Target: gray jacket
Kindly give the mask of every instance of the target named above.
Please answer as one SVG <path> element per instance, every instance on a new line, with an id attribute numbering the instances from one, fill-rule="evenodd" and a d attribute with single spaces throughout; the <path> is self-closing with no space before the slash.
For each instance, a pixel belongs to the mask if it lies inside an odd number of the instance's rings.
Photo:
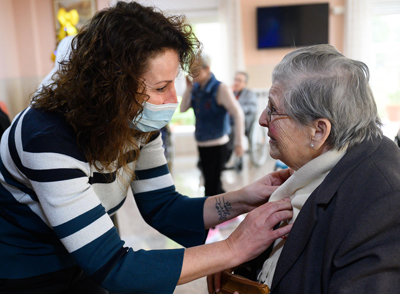
<path id="1" fill-rule="evenodd" d="M 250 90 L 246 88 L 241 91 L 238 101 L 239 103 L 240 104 L 245 116 L 245 131 L 246 135 L 248 135 L 250 131 L 251 126 L 256 117 L 258 109 L 257 98 L 255 93 Z M 236 97 L 237 93 L 235 93 Z"/>

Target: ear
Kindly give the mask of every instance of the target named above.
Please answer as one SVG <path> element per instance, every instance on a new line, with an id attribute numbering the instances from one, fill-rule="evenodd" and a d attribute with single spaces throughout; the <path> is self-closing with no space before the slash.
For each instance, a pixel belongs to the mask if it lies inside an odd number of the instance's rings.
<path id="1" fill-rule="evenodd" d="M 331 128 L 331 124 L 329 120 L 325 118 L 320 118 L 316 120 L 312 123 L 311 144 L 314 146 L 313 149 L 317 150 L 324 146 L 325 143 L 330 134 Z"/>

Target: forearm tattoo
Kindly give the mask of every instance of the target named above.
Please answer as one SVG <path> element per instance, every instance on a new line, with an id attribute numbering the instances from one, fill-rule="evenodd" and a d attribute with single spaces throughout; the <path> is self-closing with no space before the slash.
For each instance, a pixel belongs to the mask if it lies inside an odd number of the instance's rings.
<path id="1" fill-rule="evenodd" d="M 232 206 L 231 206 L 230 202 L 226 201 L 226 203 L 223 196 L 221 201 L 221 198 L 217 197 L 215 206 L 219 216 L 219 219 L 224 221 L 227 220 L 227 216 L 230 215 L 230 211 L 232 210 Z"/>

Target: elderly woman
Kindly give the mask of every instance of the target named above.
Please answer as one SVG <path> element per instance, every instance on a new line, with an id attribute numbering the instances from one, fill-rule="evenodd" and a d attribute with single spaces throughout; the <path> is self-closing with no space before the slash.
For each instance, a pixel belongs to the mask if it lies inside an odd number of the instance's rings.
<path id="1" fill-rule="evenodd" d="M 133 2 L 127 3 L 121 1 L 114 6 L 98 12 L 71 42 L 71 52 L 48 84 L 44 83 L 34 97 L 30 106 L 18 115 L 2 137 L 0 159 L 0 293 L 98 293 L 173 293 L 175 286 L 241 263 L 256 256 L 263 251 L 277 238 L 288 233 L 290 227 L 271 230 L 279 222 L 292 216 L 290 203 L 284 200 L 276 204 L 265 203 L 271 194 L 288 176 L 289 172 L 272 174 L 247 187 L 205 199 L 185 197 L 177 192 L 165 161 L 159 129 L 167 124 L 178 104 L 174 81 L 180 69 L 190 68 L 198 54 L 199 44 L 190 27 L 182 17 L 167 17 L 156 9 Z M 136 251 L 125 246 L 110 218 L 123 204 L 127 196 L 128 188 L 132 190 L 139 209 L 144 219 L 154 228 L 187 248 L 167 250 Z M 227 240 L 202 246 L 207 229 L 238 215 L 251 211 L 241 225 Z"/>
<path id="2" fill-rule="evenodd" d="M 270 90 L 268 105 L 259 120 L 261 125 L 268 128 L 270 139 L 270 156 L 282 161 L 296 172 L 270 196 L 270 202 L 290 196 L 295 214 L 290 222 L 295 224 L 287 238 L 279 239 L 246 269 L 240 269 L 235 272 L 266 283 L 273 293 L 392 293 L 398 291 L 400 284 L 400 151 L 394 142 L 383 136 L 373 95 L 368 85 L 369 73 L 367 66 L 361 62 L 346 58 L 331 45 L 317 45 L 296 50 L 286 55 L 273 71 L 273 84 Z"/>

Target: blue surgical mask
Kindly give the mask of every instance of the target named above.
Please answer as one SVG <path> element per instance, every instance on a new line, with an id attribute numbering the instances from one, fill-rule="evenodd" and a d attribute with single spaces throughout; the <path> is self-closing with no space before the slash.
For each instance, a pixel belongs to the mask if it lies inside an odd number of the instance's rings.
<path id="1" fill-rule="evenodd" d="M 148 132 L 160 130 L 162 128 L 170 121 L 179 103 L 172 103 L 157 105 L 145 102 L 143 111 L 140 118 L 135 127 L 135 129 L 144 132 Z"/>

